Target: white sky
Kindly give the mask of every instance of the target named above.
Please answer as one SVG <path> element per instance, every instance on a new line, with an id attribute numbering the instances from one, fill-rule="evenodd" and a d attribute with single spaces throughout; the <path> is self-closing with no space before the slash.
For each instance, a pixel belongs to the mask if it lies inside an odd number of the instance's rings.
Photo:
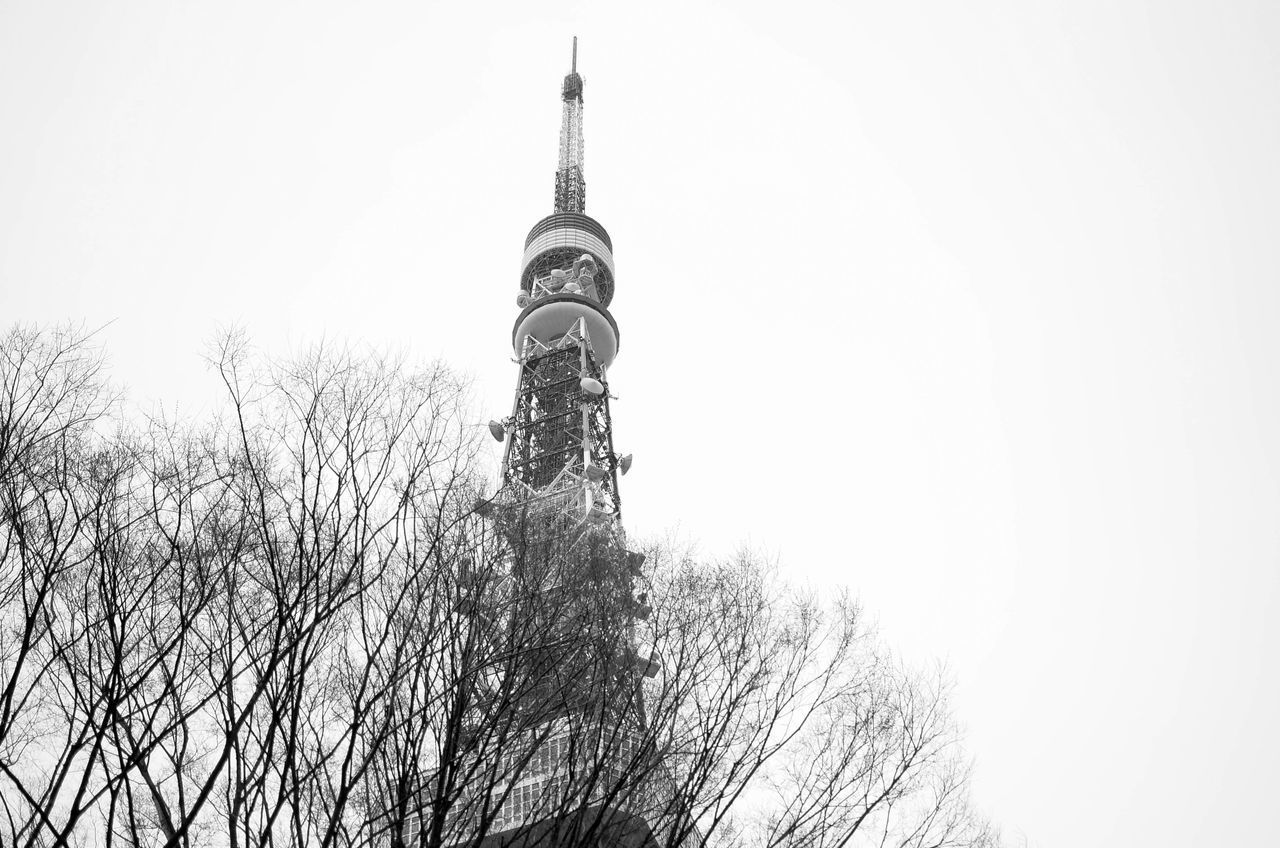
<path id="1" fill-rule="evenodd" d="M 1013 836 L 1036 846 L 1270 844 L 1280 776 L 1280 348 L 1280 209 L 1280 5 L 1237 2 L 632 3 L 620 4 L 17 3 L 0 1 L 0 320 L 105 322 L 116 375 L 146 409 L 158 401 L 198 413 L 216 389 L 199 356 L 218 327 L 238 322 L 269 352 L 327 337 L 360 340 L 448 360 L 475 376 L 482 418 L 506 414 L 515 377 L 508 346 L 524 235 L 551 208 L 561 82 L 576 33 L 586 88 L 588 211 L 610 230 L 616 247 L 622 352 L 611 374 L 618 448 L 637 454 L 623 491 L 628 527 L 642 535 L 677 530 L 712 554 L 747 542 L 776 554 L 796 579 L 853 587 L 895 647 L 917 662 L 944 657 L 958 681 L 957 707 L 978 764 L 977 800 Z"/>

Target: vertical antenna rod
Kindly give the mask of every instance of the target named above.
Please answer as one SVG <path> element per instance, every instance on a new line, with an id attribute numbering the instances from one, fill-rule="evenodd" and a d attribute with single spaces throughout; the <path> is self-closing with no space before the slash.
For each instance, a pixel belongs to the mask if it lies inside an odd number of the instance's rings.
<path id="1" fill-rule="evenodd" d="M 576 70 L 577 40 L 575 35 L 573 42 L 571 72 L 565 76 L 562 87 L 562 121 L 559 152 L 559 161 L 555 184 L 555 212 L 585 213 L 585 180 L 583 174 L 583 80 Z"/>

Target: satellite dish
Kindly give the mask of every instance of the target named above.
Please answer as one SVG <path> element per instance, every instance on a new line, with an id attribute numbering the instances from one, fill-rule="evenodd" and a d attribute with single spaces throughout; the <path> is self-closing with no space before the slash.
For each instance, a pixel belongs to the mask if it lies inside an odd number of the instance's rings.
<path id="1" fill-rule="evenodd" d="M 523 290 L 521 290 L 517 297 L 516 302 L 518 307 L 523 309 L 525 307 L 530 303 L 530 292 Z"/>
<path id="2" fill-rule="evenodd" d="M 586 476 L 593 482 L 598 482 L 604 479 L 606 475 L 605 470 L 593 464 L 587 466 L 585 469 Z"/>
<path id="3" fill-rule="evenodd" d="M 580 386 L 583 391 L 596 396 L 600 396 L 604 394 L 605 389 L 603 384 L 598 380 L 589 376 L 585 376 L 580 379 Z"/>
<path id="4" fill-rule="evenodd" d="M 570 281 L 563 288 L 563 292 L 574 294 L 580 294 L 582 290 L 581 286 L 576 282 Z"/>
<path id="5" fill-rule="evenodd" d="M 620 458 L 619 463 L 619 469 L 624 476 L 629 470 L 633 461 L 633 454 L 628 454 Z"/>
<path id="6" fill-rule="evenodd" d="M 596 272 L 597 268 L 595 261 L 590 254 L 582 254 L 574 263 L 573 268 L 574 272 L 580 275 L 583 274 L 592 275 Z"/>
<path id="7" fill-rule="evenodd" d="M 494 439 L 500 442 L 504 441 L 506 431 L 503 423 L 492 419 L 488 424 L 489 430 Z"/>
<path id="8" fill-rule="evenodd" d="M 655 677 L 662 668 L 663 663 L 663 659 L 660 653 L 655 649 L 650 649 L 647 659 L 637 655 L 635 659 L 636 665 L 641 671 L 644 677 L 649 678 Z"/>

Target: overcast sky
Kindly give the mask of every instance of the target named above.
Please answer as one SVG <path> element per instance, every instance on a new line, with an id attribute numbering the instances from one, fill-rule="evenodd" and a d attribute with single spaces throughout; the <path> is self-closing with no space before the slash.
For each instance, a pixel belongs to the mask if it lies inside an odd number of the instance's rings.
<path id="1" fill-rule="evenodd" d="M 1275 844 L 1280 774 L 1280 157 L 1280 5 L 1270 2 L 861 2 L 552 4 L 80 3 L 0 1 L 0 320 L 103 322 L 115 373 L 140 407 L 204 411 L 217 390 L 199 355 L 219 327 L 239 323 L 269 353 L 327 338 L 361 341 L 449 361 L 475 377 L 479 420 L 505 415 L 516 376 L 509 345 L 524 235 L 552 206 L 561 82 L 576 33 L 585 88 L 588 211 L 611 231 L 616 249 L 621 353 L 611 374 L 617 446 L 637 456 L 622 495 L 633 534 L 679 533 L 713 555 L 747 543 L 777 556 L 795 580 L 851 586 L 896 649 L 914 662 L 948 661 L 977 770 L 977 801 L 1011 836 L 1035 846 Z"/>

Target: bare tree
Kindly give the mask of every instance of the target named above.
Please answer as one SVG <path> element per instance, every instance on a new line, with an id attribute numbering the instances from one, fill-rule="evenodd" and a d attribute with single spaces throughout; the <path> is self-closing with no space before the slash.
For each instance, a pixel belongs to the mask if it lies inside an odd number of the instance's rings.
<path id="1" fill-rule="evenodd" d="M 103 516 L 112 509 L 110 492 L 94 478 L 111 461 L 98 450 L 94 428 L 107 419 L 114 399 L 103 378 L 103 360 L 85 331 L 64 326 L 47 332 L 14 326 L 0 340 L 0 594 L 0 772 L 3 825 L 14 843 L 58 832 L 59 801 L 66 792 L 76 793 L 76 772 L 100 735 L 91 724 L 63 724 L 49 700 L 59 694 L 59 671 L 68 665 L 66 642 L 54 639 L 55 629 L 71 626 L 59 619 L 59 601 L 75 581 L 75 574 L 94 559 Z M 77 806 L 72 802 L 67 815 L 74 817 Z"/>
<path id="2" fill-rule="evenodd" d="M 988 845 L 996 838 L 967 802 L 968 771 L 940 681 L 906 671 L 884 652 L 854 603 L 840 595 L 827 602 L 783 584 L 774 568 L 750 555 L 708 562 L 666 544 L 633 551 L 617 526 L 578 521 L 563 510 L 487 493 L 463 382 L 441 365 L 413 370 L 397 359 L 322 347 L 285 362 L 263 362 L 233 333 L 209 357 L 227 401 L 224 415 L 206 422 L 122 420 L 86 333 L 14 329 L 0 340 L 0 839 L 5 845 L 321 846 L 598 844 L 625 838 L 667 848 L 713 843 L 744 848 Z"/>

